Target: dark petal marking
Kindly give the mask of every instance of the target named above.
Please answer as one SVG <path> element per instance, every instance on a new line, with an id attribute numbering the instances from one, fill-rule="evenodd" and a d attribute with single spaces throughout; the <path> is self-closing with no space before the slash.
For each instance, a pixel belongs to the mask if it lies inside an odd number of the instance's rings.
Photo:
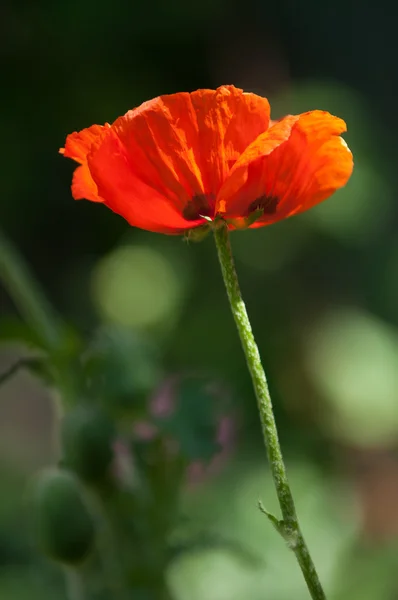
<path id="1" fill-rule="evenodd" d="M 280 199 L 274 196 L 268 196 L 264 195 L 261 196 L 251 203 L 248 209 L 248 214 L 249 214 L 257 210 L 262 209 L 263 210 L 263 214 L 267 215 L 271 215 L 275 213 Z"/>
<path id="2" fill-rule="evenodd" d="M 201 194 L 193 197 L 186 205 L 183 210 L 183 217 L 188 220 L 198 220 L 201 216 L 214 217 L 214 199 L 213 195 L 209 194 Z"/>

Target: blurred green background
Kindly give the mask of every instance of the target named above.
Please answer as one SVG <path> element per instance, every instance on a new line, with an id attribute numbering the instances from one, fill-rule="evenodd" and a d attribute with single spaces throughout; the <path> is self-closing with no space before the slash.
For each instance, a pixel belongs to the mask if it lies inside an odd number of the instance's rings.
<path id="1" fill-rule="evenodd" d="M 108 370 L 109 397 L 118 396 L 112 409 L 123 432 L 131 432 L 146 401 L 168 377 L 193 372 L 203 374 L 222 388 L 233 429 L 226 456 L 193 484 L 182 478 L 180 511 L 197 529 L 211 533 L 206 543 L 193 542 L 167 562 L 166 581 L 174 600 L 306 599 L 308 595 L 295 560 L 255 505 L 260 497 L 269 509 L 278 510 L 261 439 L 254 396 L 225 294 L 211 236 L 200 244 L 184 244 L 181 239 L 134 230 L 105 207 L 71 199 L 70 183 L 74 165 L 57 154 L 69 132 L 113 119 L 155 95 L 230 83 L 270 98 L 273 118 L 314 109 L 325 109 L 347 120 L 346 139 L 354 154 L 355 172 L 346 188 L 312 211 L 265 229 L 233 233 L 232 242 L 242 289 L 270 383 L 282 444 L 302 526 L 329 597 L 338 600 L 398 600 L 398 327 L 397 150 L 394 114 L 398 84 L 395 22 L 386 18 L 383 3 L 318 2 L 205 0 L 199 3 L 103 1 L 33 2 L 7 0 L 0 13 L 2 169 L 1 228 L 21 252 L 53 305 L 80 339 L 73 351 L 78 359 L 88 345 L 105 339 L 113 364 Z M 0 599 L 9 600 L 66 598 L 62 570 L 36 552 L 30 531 L 29 480 L 38 469 L 59 460 L 59 396 L 27 369 L 20 369 L 0 387 Z M 9 340 L 20 332 L 14 300 L 0 281 L 0 375 L 27 351 Z M 189 451 L 208 434 L 195 431 L 198 407 L 185 410 L 181 424 L 167 432 Z M 160 514 L 166 488 L 161 486 L 153 518 Z M 133 589 L 130 598 L 153 598 Z M 127 376 L 126 394 L 115 390 Z M 98 371 L 93 376 L 101 395 Z"/>

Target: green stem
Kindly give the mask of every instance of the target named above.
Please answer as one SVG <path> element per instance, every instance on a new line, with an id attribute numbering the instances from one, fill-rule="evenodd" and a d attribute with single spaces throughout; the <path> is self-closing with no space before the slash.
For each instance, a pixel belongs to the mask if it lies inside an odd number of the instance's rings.
<path id="1" fill-rule="evenodd" d="M 61 336 L 60 327 L 52 308 L 47 301 L 40 288 L 32 276 L 23 260 L 12 244 L 0 230 L 0 280 L 14 302 L 21 314 L 36 333 L 43 344 L 49 350 L 59 349 Z"/>
<path id="2" fill-rule="evenodd" d="M 85 497 L 89 508 L 96 521 L 98 538 L 97 543 L 98 554 L 102 564 L 104 578 L 106 587 L 114 600 L 124 600 L 126 597 L 124 586 L 122 566 L 118 557 L 117 546 L 117 542 L 114 535 L 109 515 L 108 515 L 100 493 L 97 489 L 86 486 L 85 491 Z"/>
<path id="3" fill-rule="evenodd" d="M 292 494 L 288 481 L 278 436 L 268 385 L 257 346 L 252 331 L 245 305 L 242 297 L 232 254 L 228 229 L 225 223 L 219 223 L 213 230 L 223 277 L 231 308 L 241 341 L 257 399 L 263 435 L 270 467 L 282 514 L 283 520 L 279 521 L 274 517 L 265 512 L 281 535 L 287 540 L 289 546 L 295 554 L 313 600 L 326 600 L 325 596 L 314 565 L 299 526 Z"/>
<path id="4" fill-rule="evenodd" d="M 66 592 L 68 600 L 85 600 L 85 596 L 83 582 L 81 575 L 76 568 L 69 567 L 65 567 L 65 576 Z"/>

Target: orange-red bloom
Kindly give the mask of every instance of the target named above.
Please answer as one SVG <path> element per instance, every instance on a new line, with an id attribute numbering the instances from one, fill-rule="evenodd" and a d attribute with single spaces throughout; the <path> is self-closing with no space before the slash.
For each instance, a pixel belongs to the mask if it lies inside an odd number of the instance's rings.
<path id="1" fill-rule="evenodd" d="M 231 228 L 264 226 L 308 209 L 324 200 L 348 181 L 353 169 L 352 155 L 340 134 L 347 130 L 344 121 L 324 111 L 313 111 L 271 122 L 269 104 L 266 99 L 230 86 L 223 86 L 215 90 L 205 90 L 161 96 L 145 103 L 116 120 L 112 125 L 96 125 L 69 135 L 62 153 L 80 163 L 73 176 L 72 193 L 74 198 L 101 202 L 123 217 L 132 225 L 143 229 L 169 234 L 183 233 L 206 224 L 217 216 L 224 218 Z"/>

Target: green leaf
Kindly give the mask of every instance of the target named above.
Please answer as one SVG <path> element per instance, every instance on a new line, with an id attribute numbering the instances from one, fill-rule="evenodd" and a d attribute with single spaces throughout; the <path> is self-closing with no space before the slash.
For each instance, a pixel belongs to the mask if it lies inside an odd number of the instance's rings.
<path id="1" fill-rule="evenodd" d="M 44 348 L 39 336 L 24 322 L 16 317 L 8 316 L 0 318 L 0 342 L 21 342 L 30 347 Z"/>

